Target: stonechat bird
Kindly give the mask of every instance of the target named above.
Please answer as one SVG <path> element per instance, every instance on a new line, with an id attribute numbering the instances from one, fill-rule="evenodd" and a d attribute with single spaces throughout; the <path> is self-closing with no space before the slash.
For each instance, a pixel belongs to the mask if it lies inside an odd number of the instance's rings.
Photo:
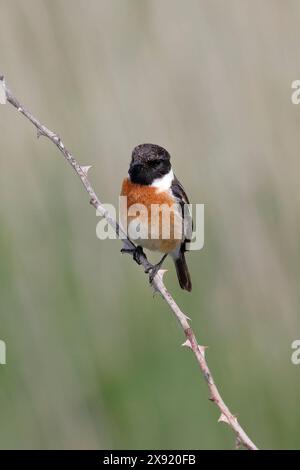
<path id="1" fill-rule="evenodd" d="M 150 279 L 157 273 L 166 257 L 170 254 L 174 261 L 179 283 L 182 289 L 191 291 L 192 284 L 185 258 L 185 254 L 190 237 L 187 233 L 191 234 L 192 220 L 188 205 L 189 201 L 183 187 L 174 174 L 171 166 L 169 153 L 163 148 L 157 145 L 146 143 L 134 148 L 127 178 L 123 181 L 121 195 L 126 197 L 125 209 L 121 210 L 121 221 L 123 226 L 127 231 L 129 237 L 138 245 L 136 249 L 135 258 L 138 262 L 138 254 L 143 248 L 164 253 L 160 262 L 153 266 Z"/>

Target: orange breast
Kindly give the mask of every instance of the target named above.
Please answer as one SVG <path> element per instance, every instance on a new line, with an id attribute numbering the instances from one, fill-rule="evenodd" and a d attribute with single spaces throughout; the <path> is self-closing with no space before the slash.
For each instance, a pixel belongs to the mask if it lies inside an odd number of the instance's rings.
<path id="1" fill-rule="evenodd" d="M 124 228 L 127 228 L 129 237 L 133 239 L 132 232 L 141 234 L 139 238 L 135 240 L 137 244 L 149 249 L 166 253 L 173 251 L 182 242 L 182 221 L 181 210 L 175 202 L 171 194 L 167 191 L 159 192 L 157 188 L 133 183 L 128 178 L 123 180 L 121 195 L 128 198 L 121 211 L 121 222 Z M 139 230 L 136 230 L 137 226 Z"/>

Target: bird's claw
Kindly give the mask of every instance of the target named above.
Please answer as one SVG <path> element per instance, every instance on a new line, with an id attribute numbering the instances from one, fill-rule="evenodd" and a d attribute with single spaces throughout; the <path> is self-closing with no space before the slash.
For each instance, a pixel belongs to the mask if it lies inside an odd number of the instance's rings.
<path id="1" fill-rule="evenodd" d="M 121 253 L 130 254 L 132 255 L 135 262 L 140 265 L 142 264 L 141 260 L 141 256 L 145 256 L 145 255 L 141 246 L 136 246 L 138 247 L 130 248 L 123 248 L 121 249 Z"/>
<path id="2" fill-rule="evenodd" d="M 152 285 L 154 278 L 158 272 L 160 268 L 160 264 L 157 265 L 152 266 L 150 266 L 144 271 L 149 274 L 149 281 Z"/>
<path id="3" fill-rule="evenodd" d="M 150 284 L 152 284 L 155 276 L 161 268 L 164 261 L 167 256 L 167 254 L 165 254 L 159 262 L 160 263 L 158 263 L 154 265 L 150 265 L 145 271 L 147 273 L 149 273 L 149 280 Z"/>
<path id="4" fill-rule="evenodd" d="M 135 262 L 140 265 L 141 265 L 142 263 L 145 268 L 144 270 L 146 274 L 149 274 L 149 281 L 151 285 L 156 275 L 160 269 L 163 263 L 163 262 L 167 255 L 168 254 L 164 255 L 160 262 L 154 265 L 148 262 L 147 258 L 141 246 L 137 246 L 132 248 L 127 248 L 125 247 L 121 249 L 121 253 L 129 254 L 132 255 Z M 143 262 L 142 262 L 141 258 L 143 257 L 144 258 Z"/>

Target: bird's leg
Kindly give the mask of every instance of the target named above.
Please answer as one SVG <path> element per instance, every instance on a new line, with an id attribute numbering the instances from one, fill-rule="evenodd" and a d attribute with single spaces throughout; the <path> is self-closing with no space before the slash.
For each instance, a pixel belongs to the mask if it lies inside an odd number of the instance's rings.
<path id="1" fill-rule="evenodd" d="M 141 256 L 144 256 L 146 259 L 146 256 L 141 246 L 137 246 L 135 247 L 129 248 L 125 248 L 125 247 L 121 249 L 121 253 L 131 254 L 132 255 L 135 262 L 140 265 L 142 264 L 141 260 Z"/>
<path id="2" fill-rule="evenodd" d="M 150 283 L 152 283 L 155 276 L 161 267 L 164 261 L 168 255 L 168 253 L 164 254 L 162 258 L 157 264 L 153 265 L 148 261 L 146 256 L 141 246 L 126 248 L 126 244 L 125 247 L 121 249 L 121 253 L 124 253 L 132 255 L 135 262 L 140 265 L 141 265 L 142 263 L 145 268 L 145 273 L 149 273 L 149 279 Z M 141 261 L 141 257 L 145 258 L 144 262 Z"/>
<path id="3" fill-rule="evenodd" d="M 164 261 L 168 255 L 168 253 L 165 253 L 162 258 L 157 264 L 149 266 L 150 267 L 145 270 L 146 273 L 149 273 L 149 279 L 150 283 L 152 283 L 155 276 L 160 269 Z"/>

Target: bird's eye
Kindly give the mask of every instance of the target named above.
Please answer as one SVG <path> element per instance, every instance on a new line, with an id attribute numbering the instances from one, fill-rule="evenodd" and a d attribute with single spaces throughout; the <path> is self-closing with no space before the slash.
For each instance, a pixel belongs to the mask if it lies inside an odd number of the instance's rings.
<path id="1" fill-rule="evenodd" d="M 157 167 L 160 163 L 160 161 L 158 160 L 150 160 L 149 163 L 150 166 L 153 167 Z"/>

